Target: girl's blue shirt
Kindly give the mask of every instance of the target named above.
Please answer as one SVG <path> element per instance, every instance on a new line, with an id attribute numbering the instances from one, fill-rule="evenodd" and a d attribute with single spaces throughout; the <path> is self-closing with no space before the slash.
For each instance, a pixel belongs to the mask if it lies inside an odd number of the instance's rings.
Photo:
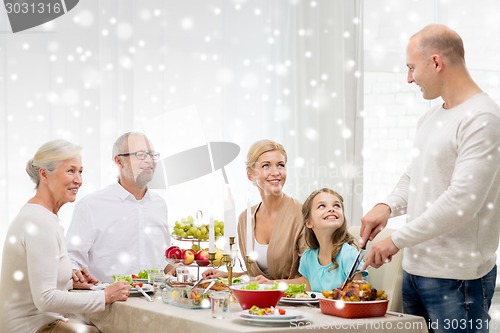
<path id="1" fill-rule="evenodd" d="M 331 262 L 327 265 L 324 266 L 319 263 L 318 257 L 319 249 L 309 249 L 304 252 L 300 260 L 299 273 L 308 279 L 312 292 L 320 292 L 323 290 L 332 290 L 339 287 L 343 283 L 353 264 L 357 256 L 358 250 L 352 246 L 346 243 L 344 243 L 340 251 L 335 258 L 339 266 L 335 269 L 329 270 L 334 266 Z M 368 274 L 367 270 L 362 272 L 365 279 Z M 364 263 L 363 260 L 358 267 L 359 271 L 362 267 Z"/>

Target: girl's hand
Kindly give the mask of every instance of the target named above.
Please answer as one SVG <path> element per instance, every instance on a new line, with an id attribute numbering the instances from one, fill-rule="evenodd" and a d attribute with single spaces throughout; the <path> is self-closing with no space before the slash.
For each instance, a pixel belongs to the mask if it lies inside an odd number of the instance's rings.
<path id="1" fill-rule="evenodd" d="M 105 304 L 111 304 L 118 301 L 125 301 L 127 300 L 130 293 L 130 288 L 131 290 L 130 284 L 126 281 L 119 281 L 112 284 L 105 289 L 105 300 L 106 300 Z"/>

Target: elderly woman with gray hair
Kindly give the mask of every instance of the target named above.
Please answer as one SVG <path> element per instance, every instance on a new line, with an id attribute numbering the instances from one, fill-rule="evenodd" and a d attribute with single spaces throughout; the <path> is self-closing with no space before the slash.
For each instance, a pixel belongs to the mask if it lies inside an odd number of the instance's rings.
<path id="1" fill-rule="evenodd" d="M 36 193 L 21 209 L 9 227 L 4 245 L 0 285 L 0 332 L 11 332 L 41 333 L 50 332 L 99 332 L 95 327 L 69 321 L 63 314 L 70 313 L 85 313 L 103 311 L 106 305 L 118 301 L 125 301 L 131 291 L 128 282 L 118 282 L 101 291 L 81 293 L 70 293 L 69 290 L 75 288 L 88 288 L 88 284 L 95 282 L 90 274 L 86 274 L 88 283 L 72 283 L 72 265 L 65 244 L 63 231 L 57 213 L 66 202 L 74 202 L 82 181 L 82 165 L 80 153 L 81 148 L 65 140 L 55 140 L 42 145 L 33 158 L 28 161 L 26 171 L 35 184 Z"/>

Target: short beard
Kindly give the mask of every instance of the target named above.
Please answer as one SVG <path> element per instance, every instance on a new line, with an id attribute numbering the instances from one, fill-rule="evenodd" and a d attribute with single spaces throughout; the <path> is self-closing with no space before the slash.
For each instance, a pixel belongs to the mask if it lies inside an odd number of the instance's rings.
<path id="1" fill-rule="evenodd" d="M 153 173 L 149 174 L 145 173 L 146 172 L 141 172 L 136 178 L 136 184 L 140 185 L 141 186 L 145 186 L 151 181 L 153 177 Z"/>

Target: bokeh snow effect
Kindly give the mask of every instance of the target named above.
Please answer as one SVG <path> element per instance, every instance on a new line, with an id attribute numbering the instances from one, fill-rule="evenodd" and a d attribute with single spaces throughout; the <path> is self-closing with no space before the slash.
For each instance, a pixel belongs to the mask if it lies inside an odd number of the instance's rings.
<path id="1" fill-rule="evenodd" d="M 498 40 L 500 4 L 493 0 L 483 0 L 481 7 L 468 1 L 411 0 L 410 4 L 397 0 L 362 1 L 363 15 L 339 11 L 331 0 L 243 0 L 173 1 L 115 1 L 82 1 L 69 13 L 40 27 L 18 34 L 0 33 L 0 143 L 5 157 L 0 165 L 0 211 L 3 222 L 0 226 L 2 240 L 9 222 L 32 193 L 33 187 L 24 171 L 24 164 L 42 142 L 59 136 L 83 145 L 84 181 L 79 197 L 103 187 L 115 179 L 116 171 L 110 159 L 112 142 L 123 132 L 134 129 L 146 132 L 163 156 L 212 141 L 231 141 L 241 146 L 240 156 L 226 168 L 236 199 L 237 212 L 245 207 L 247 196 L 256 204 L 260 198 L 247 181 L 243 163 L 247 149 L 253 141 L 266 137 L 283 143 L 289 155 L 289 176 L 285 191 L 302 201 L 314 187 L 333 186 L 357 209 L 350 213 L 356 218 L 389 192 L 410 159 L 419 155 L 410 148 L 418 116 L 429 106 L 414 87 L 406 84 L 404 49 L 408 37 L 422 26 L 437 19 L 461 31 L 467 50 L 467 60 L 474 77 L 493 98 L 500 100 L 500 65 L 496 58 L 500 51 Z M 169 202 L 171 223 L 200 209 L 215 210 L 215 218 L 222 218 L 222 203 L 213 201 L 199 193 L 208 191 L 215 197 L 222 195 L 221 177 L 219 173 L 162 192 Z M 65 224 L 69 223 L 73 205 L 65 205 L 60 214 Z M 0 30 L 9 31 L 5 10 L 0 9 Z M 364 44 L 359 43 L 357 33 L 361 25 Z M 357 101 L 357 90 L 364 95 Z"/>

